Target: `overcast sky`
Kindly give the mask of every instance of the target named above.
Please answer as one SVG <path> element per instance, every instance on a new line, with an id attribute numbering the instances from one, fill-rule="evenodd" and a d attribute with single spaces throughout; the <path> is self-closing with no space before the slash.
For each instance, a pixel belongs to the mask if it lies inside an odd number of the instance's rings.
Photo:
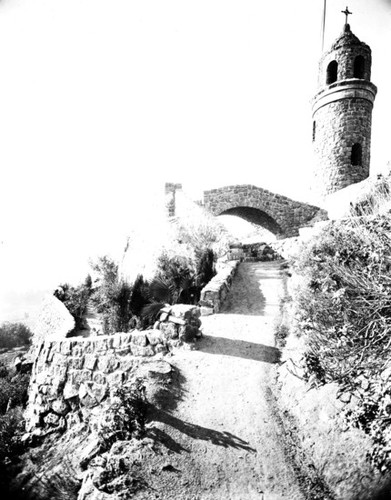
<path id="1" fill-rule="evenodd" d="M 195 196 L 204 189 L 235 183 L 250 183 L 306 200 L 311 164 L 311 100 L 316 88 L 323 0 L 191 0 L 0 0 L 0 164 L 1 168 L 0 231 L 0 283 L 4 293 L 11 289 L 24 290 L 49 286 L 65 279 L 77 279 L 89 256 L 104 252 L 109 245 L 121 245 L 128 228 L 149 216 L 152 206 L 157 204 L 164 181 L 180 182 Z M 380 171 L 391 158 L 389 139 L 391 112 L 391 78 L 389 56 L 391 44 L 391 0 L 350 0 L 352 31 L 373 48 L 373 81 L 379 88 L 373 116 L 372 172 Z M 346 0 L 327 0 L 326 49 L 343 28 Z"/>

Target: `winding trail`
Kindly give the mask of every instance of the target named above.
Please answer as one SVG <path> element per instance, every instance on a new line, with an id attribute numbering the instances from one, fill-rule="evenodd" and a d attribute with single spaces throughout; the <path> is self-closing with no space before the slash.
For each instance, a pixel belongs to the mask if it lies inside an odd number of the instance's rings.
<path id="1" fill-rule="evenodd" d="M 172 358 L 172 362 L 180 375 L 182 391 L 173 407 L 158 415 L 157 437 L 169 448 L 169 463 L 160 477 L 156 498 L 188 500 L 284 500 L 304 500 L 292 468 L 285 457 L 282 432 L 274 414 L 270 386 L 279 352 L 274 346 L 274 326 L 279 314 L 279 300 L 283 293 L 283 283 L 279 263 L 244 263 L 240 266 L 224 308 L 219 314 L 202 318 L 204 338 L 199 342 L 197 351 L 180 353 Z"/>

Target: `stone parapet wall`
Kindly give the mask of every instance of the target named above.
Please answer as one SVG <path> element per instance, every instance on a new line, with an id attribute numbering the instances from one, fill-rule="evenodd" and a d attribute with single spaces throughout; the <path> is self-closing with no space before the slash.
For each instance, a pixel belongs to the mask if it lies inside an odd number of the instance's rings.
<path id="1" fill-rule="evenodd" d="M 290 237 L 298 235 L 299 228 L 310 225 L 313 218 L 317 216 L 323 218 L 327 218 L 326 212 L 318 207 L 293 200 L 289 198 L 252 185 L 237 185 L 235 186 L 228 186 L 204 192 L 204 207 L 214 215 L 220 215 L 225 214 L 238 216 L 250 222 L 261 226 L 272 232 L 278 238 Z"/>
<path id="2" fill-rule="evenodd" d="M 199 303 L 201 307 L 201 315 L 207 315 L 219 312 L 220 309 L 231 287 L 233 279 L 239 265 L 239 260 L 224 262 L 218 267 L 216 276 L 202 289 Z"/>
<path id="3" fill-rule="evenodd" d="M 42 436 L 57 430 L 63 430 L 84 420 L 93 408 L 103 403 L 115 389 L 134 379 L 141 365 L 176 348 L 186 345 L 190 346 L 199 333 L 200 321 L 200 310 L 197 306 L 178 305 L 165 308 L 161 313 L 155 329 L 120 333 L 112 335 L 83 338 L 69 338 L 43 341 L 35 346 L 33 354 L 35 359 L 32 370 L 30 385 L 28 406 L 26 412 L 26 428 L 30 435 Z"/>

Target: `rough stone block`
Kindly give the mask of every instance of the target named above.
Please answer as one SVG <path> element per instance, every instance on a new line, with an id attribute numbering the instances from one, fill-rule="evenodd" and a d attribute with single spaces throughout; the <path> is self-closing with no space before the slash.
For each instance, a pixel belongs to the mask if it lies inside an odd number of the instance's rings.
<path id="1" fill-rule="evenodd" d="M 90 394 L 86 394 L 84 398 L 80 399 L 81 404 L 87 408 L 92 408 L 98 405 L 99 404 L 97 400 L 94 395 Z"/>
<path id="2" fill-rule="evenodd" d="M 119 370 L 111 374 L 107 377 L 108 383 L 109 381 L 110 386 L 116 387 L 122 385 L 122 384 L 124 381 L 124 372 Z"/>
<path id="3" fill-rule="evenodd" d="M 169 313 L 167 312 L 162 312 L 160 315 L 159 319 L 160 321 L 164 321 L 167 320 L 167 319 L 169 315 Z"/>
<path id="4" fill-rule="evenodd" d="M 86 354 L 84 360 L 84 367 L 89 370 L 94 370 L 97 362 L 97 357 L 94 355 L 96 354 Z"/>
<path id="5" fill-rule="evenodd" d="M 92 388 L 92 392 L 97 401 L 100 403 L 107 397 L 108 393 L 108 385 L 106 384 L 94 384 Z"/>
<path id="6" fill-rule="evenodd" d="M 150 345 L 154 346 L 160 343 L 163 343 L 164 341 L 164 337 L 161 330 L 148 330 L 146 333 L 147 338 Z"/>
<path id="7" fill-rule="evenodd" d="M 120 369 L 126 372 L 130 371 L 134 368 L 135 364 L 134 359 L 130 357 L 125 358 L 120 361 Z"/>
<path id="8" fill-rule="evenodd" d="M 80 357 L 76 357 L 78 358 L 71 358 L 69 359 L 69 363 L 68 365 L 69 369 L 80 370 L 83 368 L 84 360 L 84 358 Z"/>
<path id="9" fill-rule="evenodd" d="M 181 340 L 177 339 L 169 339 L 167 342 L 167 346 L 170 351 L 177 348 L 181 347 L 183 344 Z"/>
<path id="10" fill-rule="evenodd" d="M 32 329 L 33 333 L 33 343 L 37 344 L 43 340 L 48 339 L 64 339 L 69 332 L 75 328 L 75 321 L 63 303 L 54 296 L 52 295 L 47 295 L 43 301 L 39 311 L 34 325 Z"/>
<path id="11" fill-rule="evenodd" d="M 99 359 L 98 364 L 99 370 L 105 373 L 111 373 L 117 369 L 119 365 L 119 360 L 114 356 L 106 356 Z"/>
<path id="12" fill-rule="evenodd" d="M 159 326 L 163 334 L 163 344 L 166 338 L 177 338 L 178 336 L 178 326 L 176 324 L 170 323 L 163 323 Z"/>
<path id="13" fill-rule="evenodd" d="M 50 413 L 44 417 L 44 423 L 49 426 L 54 427 L 58 426 L 60 420 L 60 416 L 53 413 Z"/>
<path id="14" fill-rule="evenodd" d="M 106 383 L 106 378 L 103 374 L 99 372 L 95 372 L 93 375 L 92 380 L 94 383 L 102 384 Z"/>
<path id="15" fill-rule="evenodd" d="M 85 341 L 83 347 L 84 354 L 91 354 L 95 351 L 95 347 L 93 342 L 89 341 Z"/>
<path id="16" fill-rule="evenodd" d="M 59 399 L 59 400 L 54 401 L 51 405 L 53 412 L 61 416 L 63 416 L 67 414 L 70 410 L 70 408 L 68 404 L 63 400 Z"/>
<path id="17" fill-rule="evenodd" d="M 71 348 L 70 341 L 64 341 L 60 343 L 60 351 L 63 355 L 67 356 L 71 354 Z"/>
<path id="18" fill-rule="evenodd" d="M 121 348 L 115 350 L 115 354 L 117 354 L 121 356 L 123 356 L 130 353 L 131 352 L 131 348 L 130 343 L 129 345 L 121 347 Z"/>
<path id="19" fill-rule="evenodd" d="M 80 412 L 72 412 L 65 416 L 67 428 L 69 428 L 73 427 L 82 423 L 82 419 L 80 414 L 78 413 Z"/>
<path id="20" fill-rule="evenodd" d="M 75 345 L 75 343 L 73 343 L 72 352 L 72 356 L 75 357 L 80 357 L 84 356 L 84 352 L 81 346 Z"/>
<path id="21" fill-rule="evenodd" d="M 168 350 L 167 346 L 162 344 L 157 344 L 159 345 L 154 346 L 155 352 L 157 354 L 162 353 L 164 354 L 168 352 Z"/>
<path id="22" fill-rule="evenodd" d="M 146 357 L 153 356 L 155 353 L 154 348 L 150 345 L 144 347 L 137 345 L 132 345 L 132 354 L 135 356 Z"/>
<path id="23" fill-rule="evenodd" d="M 197 306 L 192 305 L 180 304 L 176 304 L 171 307 L 171 311 L 170 315 L 176 317 L 176 318 L 180 318 L 185 320 L 197 315 L 198 314 L 197 310 Z"/>
<path id="24" fill-rule="evenodd" d="M 57 352 L 54 356 L 52 361 L 53 365 L 60 367 L 61 366 L 66 366 L 68 362 L 68 361 L 67 357 Z"/>
<path id="25" fill-rule="evenodd" d="M 78 386 L 70 382 L 67 382 L 65 385 L 63 392 L 63 396 L 65 400 L 70 399 L 75 397 L 78 396 L 79 391 Z"/>
<path id="26" fill-rule="evenodd" d="M 136 344 L 135 345 L 143 347 L 147 345 L 147 338 L 145 333 L 141 332 L 134 332 L 132 336 L 132 344 Z M 132 351 L 133 349 L 133 345 L 132 346 Z"/>
<path id="27" fill-rule="evenodd" d="M 185 325 L 187 321 L 185 319 L 177 317 L 170 315 L 168 318 L 168 322 L 173 323 L 177 325 L 181 326 Z M 164 324 L 166 323 L 162 323 L 162 325 Z"/>

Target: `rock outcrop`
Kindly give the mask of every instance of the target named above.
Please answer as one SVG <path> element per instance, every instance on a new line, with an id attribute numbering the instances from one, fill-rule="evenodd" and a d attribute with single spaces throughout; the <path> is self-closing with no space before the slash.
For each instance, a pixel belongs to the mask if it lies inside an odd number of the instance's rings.
<path id="1" fill-rule="evenodd" d="M 69 312 L 65 305 L 53 295 L 47 295 L 44 299 L 41 306 L 38 311 L 37 316 L 32 327 L 33 335 L 33 343 L 37 344 L 45 340 L 59 340 L 66 338 L 67 334 L 75 328 L 75 322 L 73 317 Z"/>

